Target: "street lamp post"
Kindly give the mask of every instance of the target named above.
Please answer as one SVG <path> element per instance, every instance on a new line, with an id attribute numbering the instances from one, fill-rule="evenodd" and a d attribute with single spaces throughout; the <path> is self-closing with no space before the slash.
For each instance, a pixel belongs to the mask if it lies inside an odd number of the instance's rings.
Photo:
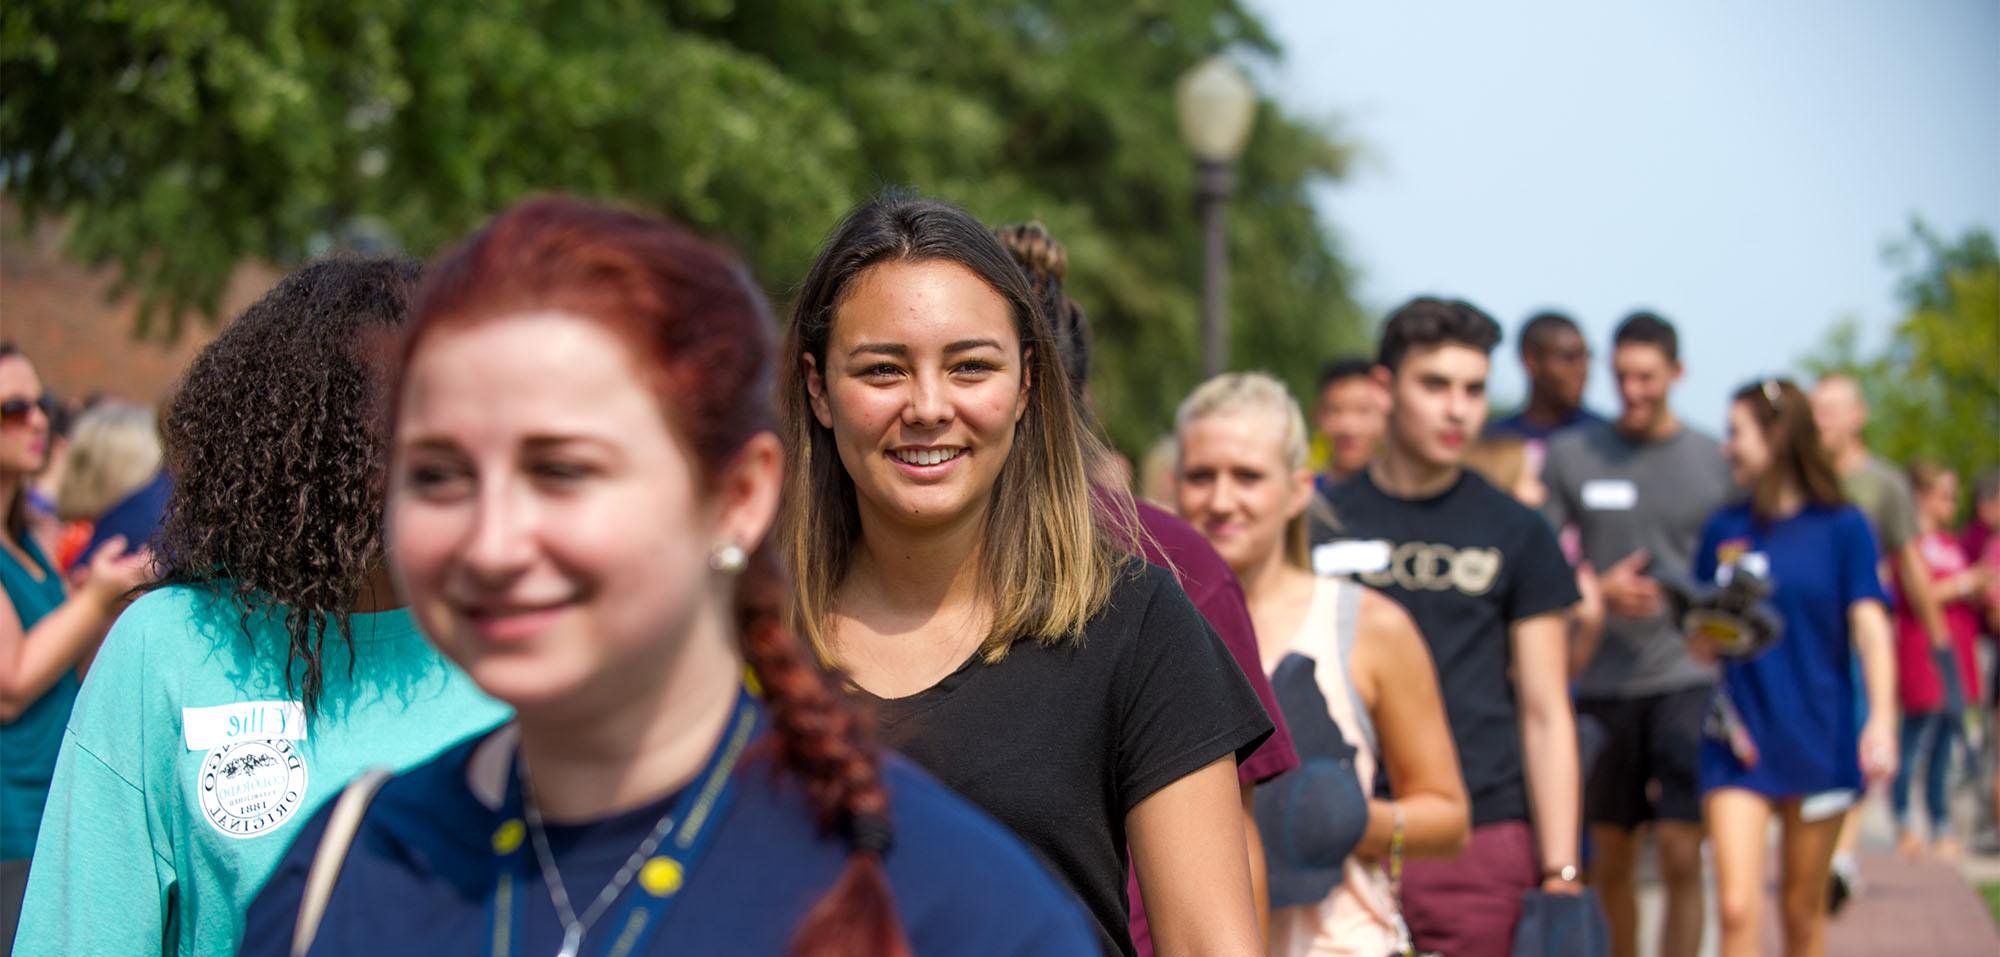
<path id="1" fill-rule="evenodd" d="M 1227 239 L 1225 220 L 1225 205 L 1233 189 L 1235 164 L 1245 146 L 1255 115 L 1256 93 L 1240 69 L 1225 57 L 1216 54 L 1183 75 L 1176 89 L 1176 104 L 1182 138 L 1196 162 L 1198 173 L 1197 195 L 1202 213 L 1204 237 L 1204 290 L 1203 309 L 1204 377 L 1212 377 L 1226 369 Z"/>

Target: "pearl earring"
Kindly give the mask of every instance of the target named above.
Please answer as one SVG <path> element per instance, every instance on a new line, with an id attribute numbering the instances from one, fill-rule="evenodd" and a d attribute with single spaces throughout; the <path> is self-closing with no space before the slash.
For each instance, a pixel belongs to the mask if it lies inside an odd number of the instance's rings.
<path id="1" fill-rule="evenodd" d="M 717 545 L 712 549 L 708 562 L 710 568 L 717 572 L 733 575 L 741 573 L 747 566 L 747 554 L 741 546 L 733 542 L 726 542 Z"/>

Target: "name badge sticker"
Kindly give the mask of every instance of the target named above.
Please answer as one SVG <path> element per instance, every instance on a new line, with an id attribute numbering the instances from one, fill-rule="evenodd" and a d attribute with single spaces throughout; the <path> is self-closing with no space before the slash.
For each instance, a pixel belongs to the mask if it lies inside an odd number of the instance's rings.
<path id="1" fill-rule="evenodd" d="M 189 751 L 207 751 L 245 741 L 258 740 L 304 740 L 307 736 L 305 714 L 301 703 L 296 701 L 258 701 L 183 709 L 183 729 L 185 745 Z"/>
<path id="2" fill-rule="evenodd" d="M 1638 496 L 1636 486 L 1631 480 L 1615 479 L 1588 480 L 1581 486 L 1581 500 L 1586 509 L 1601 511 L 1621 511 L 1634 509 Z"/>
<path id="3" fill-rule="evenodd" d="M 1393 549 L 1387 540 L 1344 540 L 1331 542 L 1315 547 L 1312 552 L 1313 571 L 1320 576 L 1338 576 L 1379 572 L 1389 568 Z"/>

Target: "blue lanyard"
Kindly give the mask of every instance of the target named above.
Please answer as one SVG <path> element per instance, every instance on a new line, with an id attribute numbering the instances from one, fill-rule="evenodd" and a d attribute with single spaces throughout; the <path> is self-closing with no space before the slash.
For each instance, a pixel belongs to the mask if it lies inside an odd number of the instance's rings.
<path id="1" fill-rule="evenodd" d="M 713 840 L 734 793 L 734 772 L 761 723 L 761 708 L 749 689 L 740 690 L 729 725 L 703 768 L 675 802 L 669 814 L 674 825 L 622 894 L 623 902 L 607 913 L 599 928 L 612 928 L 600 952 L 609 957 L 627 957 L 640 953 L 687 882 L 699 858 Z M 518 771 L 510 772 L 500 823 L 491 841 L 500 871 L 487 911 L 493 957 L 516 957 L 527 952 L 521 936 L 521 916 L 516 897 L 534 885 L 528 878 L 534 865 L 522 814 L 522 791 Z"/>

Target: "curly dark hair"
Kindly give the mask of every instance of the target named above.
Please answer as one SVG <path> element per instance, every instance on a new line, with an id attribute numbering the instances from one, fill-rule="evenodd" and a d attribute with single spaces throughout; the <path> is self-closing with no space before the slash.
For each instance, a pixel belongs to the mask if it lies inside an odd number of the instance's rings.
<path id="1" fill-rule="evenodd" d="M 165 421 L 166 462 L 174 484 L 154 546 L 161 574 L 151 588 L 187 584 L 231 597 L 247 634 L 250 616 L 281 607 L 290 639 L 286 659 L 287 688 L 299 692 L 307 714 L 315 713 L 324 687 L 324 646 L 330 626 L 352 650 L 349 615 L 383 558 L 383 502 L 386 454 L 382 424 L 387 350 L 406 322 L 408 301 L 421 272 L 418 263 L 401 259 L 339 258 L 315 262 L 295 271 L 243 313 L 197 356 L 175 390 Z"/>

